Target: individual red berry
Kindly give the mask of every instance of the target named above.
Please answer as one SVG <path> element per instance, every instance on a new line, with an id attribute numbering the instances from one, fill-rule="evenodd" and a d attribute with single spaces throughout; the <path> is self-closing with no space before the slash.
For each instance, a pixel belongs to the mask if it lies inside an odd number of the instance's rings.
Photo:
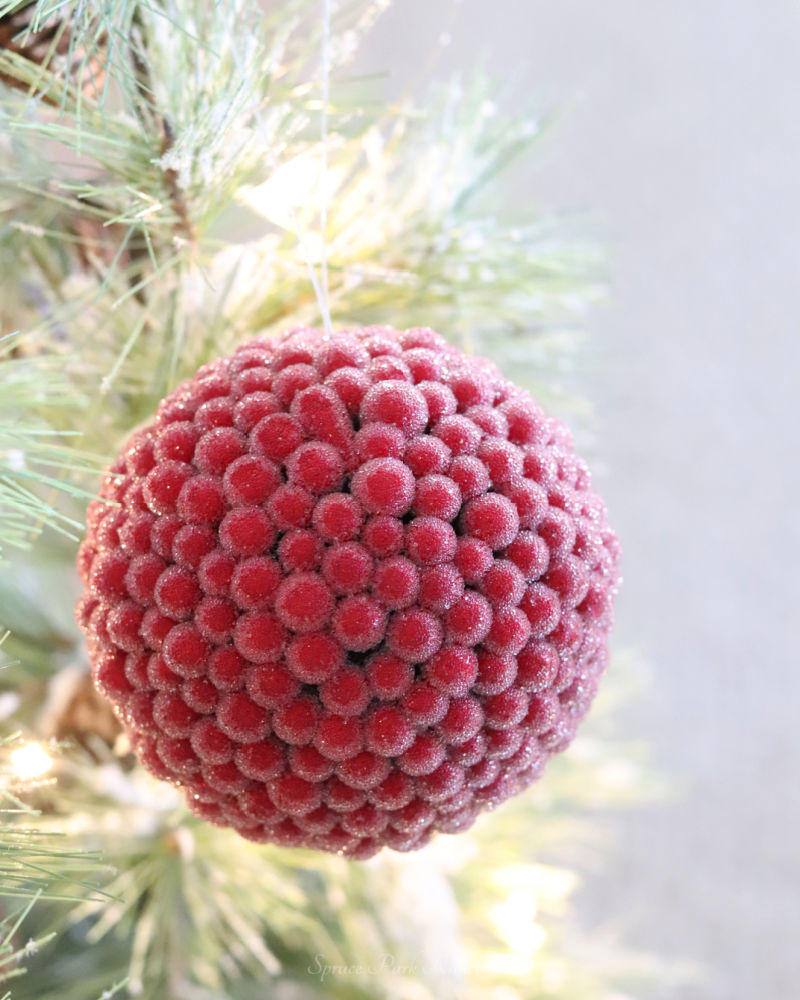
<path id="1" fill-rule="evenodd" d="M 446 758 L 446 748 L 443 742 L 436 736 L 430 733 L 419 733 L 409 748 L 398 758 L 398 765 L 405 774 L 417 777 L 432 774 Z"/>
<path id="2" fill-rule="evenodd" d="M 478 673 L 478 657 L 472 649 L 461 646 L 450 646 L 440 651 L 425 664 L 424 673 L 426 680 L 435 688 L 449 696 L 458 696 L 466 694 L 474 684 Z"/>
<path id="3" fill-rule="evenodd" d="M 155 697 L 153 707 L 153 714 L 156 724 L 169 736 L 176 738 L 188 738 L 191 734 L 198 717 L 196 713 L 186 705 L 182 698 L 177 693 L 163 692 L 158 692 Z"/>
<path id="4" fill-rule="evenodd" d="M 279 656 L 282 650 L 286 635 L 284 627 L 276 616 L 267 612 L 253 612 L 240 616 L 234 630 L 233 641 L 237 651 L 246 659 L 256 663 L 271 660 Z"/>
<path id="5" fill-rule="evenodd" d="M 257 743 L 244 744 L 236 747 L 234 758 L 237 766 L 241 773 L 254 781 L 265 782 L 279 775 L 285 768 L 285 753 L 280 743 L 275 738 L 268 738 Z"/>
<path id="6" fill-rule="evenodd" d="M 526 589 L 526 582 L 525 577 L 519 568 L 510 560 L 501 559 L 493 562 L 481 579 L 480 590 L 494 608 L 518 605 Z"/>
<path id="7" fill-rule="evenodd" d="M 411 719 L 419 725 L 433 725 L 445 716 L 448 708 L 448 697 L 435 687 L 424 681 L 414 681 L 405 696 L 401 698 L 401 705 Z"/>
<path id="8" fill-rule="evenodd" d="M 485 648 L 478 651 L 478 671 L 473 690 L 479 694 L 495 694 L 507 689 L 517 676 L 518 668 L 517 660 L 514 656 L 497 652 L 491 652 Z"/>
<path id="9" fill-rule="evenodd" d="M 477 699 L 468 695 L 451 701 L 446 713 L 437 726 L 437 732 L 446 743 L 454 745 L 461 745 L 471 739 L 480 731 L 484 718 L 481 706 Z"/>
<path id="10" fill-rule="evenodd" d="M 386 457 L 401 458 L 406 447 L 406 438 L 401 429 L 392 424 L 372 423 L 361 428 L 357 433 L 354 440 L 354 447 L 359 462 L 363 464 L 372 460 Z"/>
<path id="11" fill-rule="evenodd" d="M 478 404 L 467 409 L 465 415 L 489 437 L 494 438 L 506 438 L 508 434 L 508 424 L 504 416 L 498 409 L 486 404 Z"/>
<path id="12" fill-rule="evenodd" d="M 298 571 L 305 571 L 310 572 L 318 569 L 322 558 L 323 546 L 321 540 L 316 532 L 309 529 L 294 529 L 283 535 L 277 547 L 277 553 L 283 571 L 288 574 Z"/>
<path id="13" fill-rule="evenodd" d="M 270 550 L 275 538 L 275 528 L 267 514 L 261 507 L 236 507 L 225 515 L 219 527 L 219 540 L 225 551 L 235 558 L 261 555 Z"/>
<path id="14" fill-rule="evenodd" d="M 432 433 L 446 445 L 454 456 L 469 455 L 475 455 L 481 439 L 481 431 L 474 423 L 464 416 L 456 414 L 442 418 L 435 426 Z"/>
<path id="15" fill-rule="evenodd" d="M 414 676 L 414 669 L 407 661 L 387 653 L 379 653 L 372 657 L 366 665 L 365 675 L 373 695 L 379 699 L 389 701 L 401 698 L 410 689 Z"/>
<path id="16" fill-rule="evenodd" d="M 196 475 L 184 483 L 177 498 L 177 512 L 184 521 L 191 524 L 210 523 L 217 523 L 221 518 L 224 511 L 224 496 L 221 484 L 217 478 L 207 475 Z"/>
<path id="17" fill-rule="evenodd" d="M 368 514 L 380 514 L 394 516 L 400 516 L 406 513 L 411 505 L 414 495 L 414 475 L 399 459 L 387 458 L 372 459 L 357 469 L 352 479 L 351 486 L 354 497 Z"/>
<path id="18" fill-rule="evenodd" d="M 314 508 L 312 519 L 313 528 L 324 542 L 341 542 L 353 540 L 358 536 L 364 517 L 361 507 L 351 495 L 344 493 L 331 493 L 318 500 Z"/>
<path id="19" fill-rule="evenodd" d="M 316 385 L 309 387 L 296 395 L 291 405 L 291 412 L 296 418 L 308 436 L 331 446 L 344 455 L 352 450 L 353 430 L 345 405 L 329 387 Z"/>
<path id="20" fill-rule="evenodd" d="M 126 577 L 131 564 L 123 553 L 118 551 L 96 556 L 89 577 L 89 589 L 98 599 L 109 601 L 124 599 L 127 591 L 126 584 Z"/>
<path id="21" fill-rule="evenodd" d="M 108 697 L 123 706 L 134 689 L 125 674 L 125 656 L 120 652 L 108 654 L 104 653 L 98 658 L 93 667 L 93 676 L 96 686 Z"/>
<path id="22" fill-rule="evenodd" d="M 367 391 L 361 404 L 360 413 L 362 423 L 379 422 L 392 424 L 400 428 L 409 439 L 424 429 L 428 420 L 428 409 L 425 398 L 419 390 L 404 381 L 395 381 L 391 380 L 378 382 Z"/>
<path id="23" fill-rule="evenodd" d="M 167 662 L 160 653 L 152 653 L 147 662 L 147 679 L 156 691 L 177 691 L 183 682 L 183 678 L 168 667 Z"/>
<path id="24" fill-rule="evenodd" d="M 125 601 L 115 606 L 108 614 L 106 620 L 106 628 L 110 641 L 121 649 L 130 652 L 138 652 L 142 647 L 142 641 L 140 633 L 144 615 L 144 611 L 142 607 L 133 601 Z"/>
<path id="25" fill-rule="evenodd" d="M 570 609 L 579 605 L 587 595 L 590 584 L 590 576 L 585 564 L 579 557 L 569 555 L 551 562 L 546 573 L 542 576 L 542 582 L 554 590 L 558 595 L 563 606 Z"/>
<path id="26" fill-rule="evenodd" d="M 456 553 L 454 557 L 454 564 L 466 584 L 471 585 L 480 582 L 493 564 L 493 555 L 491 547 L 485 542 L 473 537 L 460 537 L 458 541 Z"/>
<path id="27" fill-rule="evenodd" d="M 427 475 L 446 473 L 451 461 L 451 452 L 441 440 L 434 437 L 421 435 L 409 442 L 403 455 L 403 461 L 418 479 Z"/>
<path id="28" fill-rule="evenodd" d="M 517 480 L 522 476 L 523 468 L 522 454 L 516 446 L 507 441 L 496 438 L 483 439 L 478 448 L 476 456 L 486 468 L 492 485 L 497 489 Z"/>
<path id="29" fill-rule="evenodd" d="M 418 569 L 408 558 L 396 556 L 377 563 L 372 582 L 372 594 L 381 605 L 388 610 L 397 610 L 407 607 L 415 602 L 419 592 L 420 582 Z"/>
<path id="30" fill-rule="evenodd" d="M 563 558 L 571 552 L 576 540 L 576 529 L 573 518 L 564 511 L 554 507 L 550 507 L 546 516 L 542 519 L 537 527 L 537 533 L 545 542 L 549 550 L 551 560 Z"/>
<path id="31" fill-rule="evenodd" d="M 327 782 L 325 794 L 327 805 L 338 814 L 354 812 L 365 805 L 367 801 L 367 795 L 365 791 L 346 784 L 337 777 L 333 777 Z M 360 754 L 352 754 L 348 759 L 356 759 Z"/>
<path id="32" fill-rule="evenodd" d="M 320 754 L 316 748 L 310 745 L 291 747 L 288 754 L 289 769 L 295 774 L 307 781 L 314 782 L 322 782 L 333 775 L 335 768 L 335 764 Z M 336 821 L 332 819 L 331 825 Z"/>
<path id="33" fill-rule="evenodd" d="M 256 389 L 243 396 L 236 404 L 233 411 L 233 422 L 235 427 L 243 433 L 249 434 L 260 420 L 280 410 L 280 402 L 269 392 Z"/>
<path id="34" fill-rule="evenodd" d="M 431 825 L 435 817 L 435 811 L 433 807 L 419 798 L 415 798 L 410 804 L 391 813 L 390 821 L 395 831 L 417 835 Z"/>
<path id="35" fill-rule="evenodd" d="M 273 780 L 268 787 L 270 797 L 279 810 L 289 815 L 301 816 L 310 812 L 317 808 L 322 800 L 322 790 L 319 783 L 307 781 L 297 775 L 287 773 Z"/>
<path id="36" fill-rule="evenodd" d="M 411 802 L 415 795 L 414 784 L 409 776 L 399 770 L 395 770 L 390 772 L 380 784 L 370 792 L 370 800 L 378 807 L 389 810 L 397 810 Z"/>
<path id="37" fill-rule="evenodd" d="M 523 531 L 512 541 L 505 551 L 505 556 L 519 568 L 525 579 L 531 582 L 539 579 L 545 571 L 549 563 L 550 555 L 546 542 L 531 531 Z"/>
<path id="38" fill-rule="evenodd" d="M 238 561 L 230 578 L 230 596 L 238 606 L 245 611 L 266 609 L 270 605 L 283 578 L 280 566 L 273 558 L 262 556 Z"/>
<path id="39" fill-rule="evenodd" d="M 156 515 L 174 512 L 176 508 L 181 491 L 192 475 L 191 467 L 187 463 L 170 460 L 161 463 L 150 471 L 143 481 L 143 496 L 148 507 Z"/>
<path id="40" fill-rule="evenodd" d="M 447 611 L 444 617 L 447 636 L 450 642 L 469 647 L 478 646 L 486 637 L 492 624 L 492 614 L 491 607 L 483 596 L 474 591 L 466 591 L 460 600 L 451 608 Z"/>
<path id="41" fill-rule="evenodd" d="M 364 547 L 355 542 L 346 542 L 339 545 L 333 545 L 327 549 L 323 557 L 322 574 L 329 587 L 336 595 L 343 595 L 360 593 L 368 588 L 373 574 L 374 561 Z"/>
<path id="42" fill-rule="evenodd" d="M 190 743 L 195 753 L 205 763 L 220 764 L 233 760 L 235 745 L 211 718 L 199 719 L 192 729 L 190 737 Z"/>
<path id="43" fill-rule="evenodd" d="M 535 528 L 546 514 L 548 509 L 547 493 L 538 484 L 525 479 L 517 479 L 512 482 L 504 484 L 502 491 L 513 503 L 517 511 L 521 528 L 526 529 Z"/>
<path id="44" fill-rule="evenodd" d="M 331 445 L 320 442 L 308 442 L 296 448 L 286 461 L 287 476 L 290 482 L 307 490 L 314 495 L 321 495 L 340 488 L 344 474 L 344 462 L 340 453 Z"/>
<path id="45" fill-rule="evenodd" d="M 305 527 L 310 523 L 314 505 L 313 497 L 308 491 L 296 484 L 284 484 L 277 488 L 270 498 L 267 506 L 268 512 L 276 528 L 280 531 L 286 531 L 294 528 Z"/>
<path id="46" fill-rule="evenodd" d="M 325 715 L 320 720 L 314 741 L 315 748 L 325 757 L 334 761 L 343 761 L 354 758 L 361 752 L 363 745 L 363 739 L 361 723 L 357 717 L 346 717 L 335 715 Z"/>
<path id="47" fill-rule="evenodd" d="M 235 690 L 241 687 L 244 682 L 246 662 L 232 647 L 221 647 L 216 649 L 210 654 L 208 662 L 208 678 L 220 691 Z"/>
<path id="48" fill-rule="evenodd" d="M 361 670 L 356 668 L 346 668 L 338 672 L 321 685 L 319 693 L 320 699 L 324 707 L 332 713 L 344 716 L 360 715 L 370 700 L 370 693 Z"/>
<path id="49" fill-rule="evenodd" d="M 336 369 L 325 380 L 325 385 L 333 390 L 343 403 L 350 417 L 357 415 L 363 398 L 371 384 L 369 377 L 363 371 L 350 367 Z"/>
<path id="50" fill-rule="evenodd" d="M 212 527 L 205 525 L 185 525 L 178 530 L 172 539 L 172 557 L 179 566 L 193 571 L 197 570 L 204 557 L 217 548 L 218 541 L 217 536 Z"/>
<path id="51" fill-rule="evenodd" d="M 458 369 L 449 380 L 451 388 L 457 400 L 459 412 L 463 412 L 473 407 L 489 403 L 493 398 L 493 388 L 490 380 L 485 373 L 471 366 Z"/>
<path id="52" fill-rule="evenodd" d="M 527 642 L 531 632 L 531 626 L 524 612 L 518 608 L 506 606 L 494 609 L 491 627 L 484 641 L 485 648 L 493 652 L 504 655 L 516 655 Z"/>
<path id="53" fill-rule="evenodd" d="M 525 716 L 528 709 L 528 697 L 525 692 L 517 689 L 508 689 L 498 694 L 484 697 L 482 704 L 486 725 L 491 728 L 498 729 L 509 729 L 517 725 Z"/>
<path id="54" fill-rule="evenodd" d="M 166 766 L 173 774 L 187 777 L 199 771 L 200 763 L 188 739 L 175 739 L 162 734 L 157 738 L 156 747 L 158 755 Z"/>
<path id="55" fill-rule="evenodd" d="M 405 528 L 403 522 L 396 518 L 384 515 L 379 515 L 368 519 L 361 533 L 361 541 L 365 548 L 376 558 L 386 559 L 398 554 L 403 550 L 405 539 Z"/>
<path id="56" fill-rule="evenodd" d="M 163 614 L 178 620 L 186 619 L 195 609 L 199 601 L 201 594 L 200 588 L 194 575 L 189 571 L 172 565 L 159 576 L 154 591 L 156 605 Z"/>
<path id="57" fill-rule="evenodd" d="M 202 431 L 206 431 L 217 428 L 222 428 L 230 426 L 233 420 L 233 403 L 231 399 L 216 398 L 207 401 L 198 407 L 194 416 L 195 425 Z"/>
<path id="58" fill-rule="evenodd" d="M 211 595 L 227 595 L 236 564 L 232 557 L 220 550 L 216 550 L 203 558 L 198 569 L 197 578 L 204 593 Z"/>
<path id="59" fill-rule="evenodd" d="M 298 363 L 282 369 L 275 377 L 272 382 L 271 391 L 284 407 L 288 407 L 297 393 L 319 382 L 319 376 L 316 370 L 310 365 L 302 363 Z"/>
<path id="60" fill-rule="evenodd" d="M 515 507 L 509 499 L 499 494 L 487 494 L 468 501 L 464 508 L 462 515 L 463 528 L 466 533 L 486 543 L 494 550 L 503 549 L 513 541 L 519 530 L 519 516 Z"/>
<path id="61" fill-rule="evenodd" d="M 163 656 L 170 669 L 184 677 L 201 676 L 205 671 L 207 658 L 210 651 L 209 645 L 194 624 L 184 623 L 172 627 L 163 642 Z"/>
<path id="62" fill-rule="evenodd" d="M 376 646 L 382 639 L 386 630 L 386 614 L 379 604 L 373 599 L 366 596 L 351 596 L 340 601 L 333 615 L 332 628 L 334 634 L 345 649 L 354 652 L 364 652 Z"/>
<path id="63" fill-rule="evenodd" d="M 210 642 L 217 644 L 223 644 L 231 639 L 238 616 L 237 610 L 233 603 L 223 597 L 206 597 L 198 603 L 195 612 L 195 622 L 201 635 Z"/>
<path id="64" fill-rule="evenodd" d="M 180 516 L 176 515 L 164 515 L 156 519 L 152 525 L 150 542 L 152 551 L 165 560 L 171 560 L 173 544 L 176 537 L 183 525 Z"/>
<path id="65" fill-rule="evenodd" d="M 310 684 L 323 682 L 335 674 L 344 662 L 344 652 L 341 646 L 332 636 L 318 632 L 313 634 L 297 636 L 290 643 L 286 651 L 286 661 L 293 675 L 301 682 Z"/>
<path id="66" fill-rule="evenodd" d="M 452 798 L 464 787 L 466 776 L 463 768 L 451 761 L 443 761 L 433 772 L 419 777 L 416 783 L 418 795 L 429 803 L 442 803 Z"/>
<path id="67" fill-rule="evenodd" d="M 305 436 L 298 422 L 290 414 L 278 412 L 267 415 L 258 422 L 250 434 L 250 449 L 253 454 L 279 464 L 285 461 L 302 443 Z"/>
<path id="68" fill-rule="evenodd" d="M 425 566 L 452 561 L 457 549 L 457 539 L 454 529 L 448 522 L 432 517 L 417 517 L 409 524 L 406 539 L 406 550 L 409 557 L 420 565 Z"/>
<path id="69" fill-rule="evenodd" d="M 329 621 L 333 607 L 333 598 L 330 590 L 326 584 L 316 573 L 294 573 L 283 582 L 278 589 L 275 600 L 275 609 L 278 617 L 289 630 L 301 633 L 317 631 Z"/>
<path id="70" fill-rule="evenodd" d="M 453 521 L 461 509 L 461 492 L 454 480 L 442 475 L 433 474 L 417 479 L 413 508 L 414 512 L 417 516 L 429 516 L 448 521 Z"/>
<path id="71" fill-rule="evenodd" d="M 188 420 L 173 423 L 161 428 L 152 444 L 152 458 L 158 463 L 169 461 L 175 461 L 187 463 L 191 462 L 196 444 L 199 438 L 200 434 L 193 421 Z"/>
<path id="72" fill-rule="evenodd" d="M 418 604 L 422 607 L 440 614 L 455 605 L 461 597 L 464 591 L 464 577 L 453 564 L 439 564 L 421 569 Z"/>
<path id="73" fill-rule="evenodd" d="M 266 662 L 246 666 L 243 676 L 245 687 L 251 699 L 262 708 L 273 709 L 289 703 L 300 691 L 298 680 L 282 662 Z"/>
<path id="74" fill-rule="evenodd" d="M 530 402 L 520 398 L 516 398 L 501 404 L 500 409 L 508 423 L 508 438 L 514 443 L 520 445 L 527 445 L 536 443 L 542 435 L 544 416 L 540 409 Z"/>
<path id="75" fill-rule="evenodd" d="M 414 741 L 414 730 L 403 710 L 391 706 L 379 706 L 370 713 L 365 724 L 364 735 L 366 747 L 374 753 L 386 757 L 396 757 L 405 752 Z"/>
<path id="76" fill-rule="evenodd" d="M 194 464 L 200 472 L 215 475 L 222 475 L 233 462 L 244 454 L 246 444 L 246 440 L 242 434 L 231 426 L 218 426 L 203 434 L 198 441 L 194 451 Z"/>
<path id="77" fill-rule="evenodd" d="M 392 617 L 387 633 L 386 642 L 390 651 L 400 658 L 412 663 L 421 663 L 433 656 L 442 644 L 444 631 L 440 622 L 433 614 L 417 607 L 413 607 L 395 613 Z"/>
<path id="78" fill-rule="evenodd" d="M 224 470 L 223 483 L 224 494 L 228 503 L 235 506 L 246 506 L 263 504 L 281 482 L 279 471 L 275 465 L 266 459 L 251 455 L 243 455 L 229 464 Z"/>
<path id="79" fill-rule="evenodd" d="M 429 412 L 429 419 L 432 423 L 436 424 L 444 418 L 456 413 L 457 407 L 457 402 L 451 388 L 436 381 L 425 380 L 418 383 L 417 388 L 427 403 Z M 433 375 L 434 371 L 429 369 L 429 374 Z"/>
<path id="80" fill-rule="evenodd" d="M 320 712 L 315 702 L 310 697 L 301 695 L 284 705 L 278 708 L 272 716 L 272 727 L 275 734 L 287 744 L 301 746 L 311 742 L 317 730 L 320 719 Z"/>
<path id="81" fill-rule="evenodd" d="M 558 623 L 561 612 L 560 602 L 557 594 L 551 589 L 542 584 L 534 583 L 529 586 L 520 602 L 519 608 L 527 615 L 531 628 L 531 635 L 535 638 L 542 638 L 552 632 Z"/>
<path id="82" fill-rule="evenodd" d="M 323 378 L 340 368 L 363 368 L 369 363 L 369 355 L 363 344 L 354 338 L 350 338 L 345 334 L 336 341 L 330 340 L 325 342 L 315 353 L 314 359 L 317 370 Z"/>
<path id="83" fill-rule="evenodd" d="M 120 528 L 118 537 L 120 546 L 127 556 L 131 558 L 150 553 L 150 534 L 152 526 L 155 522 L 155 517 L 150 511 L 146 511 L 131 514 Z M 90 567 L 96 552 L 85 546 L 81 551 L 89 559 L 88 566 Z M 81 572 L 81 578 L 87 582 L 83 572 Z"/>

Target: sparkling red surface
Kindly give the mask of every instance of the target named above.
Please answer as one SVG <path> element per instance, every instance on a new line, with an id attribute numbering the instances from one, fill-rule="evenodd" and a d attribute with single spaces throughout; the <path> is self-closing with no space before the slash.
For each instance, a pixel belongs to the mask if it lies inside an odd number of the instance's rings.
<path id="1" fill-rule="evenodd" d="M 88 638 L 95 684 L 112 702 L 143 764 L 158 777 L 181 786 L 194 813 L 254 840 L 368 857 L 384 846 L 404 851 L 422 846 L 435 831 L 454 833 L 468 828 L 480 812 L 521 791 L 539 776 L 548 757 L 567 747 L 590 704 L 607 661 L 613 598 L 618 582 L 618 545 L 584 463 L 574 454 L 567 430 L 485 360 L 466 356 L 430 330 L 366 328 L 332 334 L 302 328 L 274 340 L 256 340 L 205 367 L 162 402 L 153 423 L 136 433 L 104 479 L 100 500 L 91 503 L 79 565 L 86 587 L 76 615 Z"/>

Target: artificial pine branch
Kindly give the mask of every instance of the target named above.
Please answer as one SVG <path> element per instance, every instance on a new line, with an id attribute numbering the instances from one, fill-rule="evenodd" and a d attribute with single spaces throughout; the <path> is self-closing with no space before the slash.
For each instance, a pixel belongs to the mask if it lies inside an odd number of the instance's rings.
<path id="1" fill-rule="evenodd" d="M 319 166 L 317 65 L 320 30 L 317 0 L 274 0 L 263 13 L 253 0 L 42 0 L 30 5 L 0 0 L 0 19 L 28 7 L 31 40 L 57 17 L 72 48 L 60 63 L 13 45 L 0 49 L 0 74 L 13 86 L 0 89 L 0 260 L 6 288 L 0 308 L 4 330 L 24 330 L 23 348 L 0 359 L 0 450 L 10 482 L 0 514 L 6 543 L 23 539 L 44 517 L 74 533 L 83 501 L 80 475 L 92 462 L 49 431 L 74 433 L 78 448 L 110 456 L 180 378 L 247 337 L 320 319 L 307 268 L 318 262 Z M 69 672 L 76 684 L 56 733 L 77 738 L 57 763 L 55 784 L 36 791 L 40 831 L 64 837 L 74 850 L 98 852 L 117 869 L 102 898 L 52 861 L 58 886 L 79 897 L 68 932 L 62 929 L 14 987 L 18 1000 L 78 1000 L 119 992 L 161 1000 L 260 1000 L 265 995 L 417 998 L 482 995 L 499 983 L 510 997 L 596 999 L 638 964 L 614 948 L 601 967 L 564 917 L 575 878 L 534 861 L 536 852 L 578 838 L 586 802 L 607 807 L 642 795 L 642 772 L 627 749 L 584 741 L 548 774 L 548 783 L 459 839 L 412 859 L 381 858 L 362 866 L 278 848 L 258 848 L 186 816 L 170 789 L 147 778 L 80 699 L 86 664 L 70 624 L 73 545 L 49 534 L 0 581 L 0 603 L 13 633 L 5 648 L 4 688 L 20 702 L 17 717 L 45 732 L 41 709 Z M 435 325 L 517 367 L 518 380 L 548 386 L 584 304 L 596 295 L 597 255 L 565 237 L 562 222 L 538 214 L 503 220 L 486 188 L 539 134 L 529 117 L 510 121 L 493 107 L 491 85 L 478 75 L 468 88 L 452 85 L 422 108 L 381 106 L 365 99 L 363 84 L 341 78 L 357 40 L 386 4 L 355 0 L 335 10 L 331 51 L 335 85 L 329 107 L 327 241 L 332 309 L 337 322 Z M 61 904 L 38 901 L 21 926 L 33 939 L 51 932 Z M 319 954 L 325 964 L 373 969 L 367 976 L 319 974 Z M 70 67 L 103 66 L 102 84 L 87 88 Z M 20 479 L 19 452 L 38 478 Z M 512 886 L 519 911 L 503 909 Z M 69 491 L 60 502 L 50 494 L 56 483 Z M 524 918 L 533 937 L 513 933 Z"/>

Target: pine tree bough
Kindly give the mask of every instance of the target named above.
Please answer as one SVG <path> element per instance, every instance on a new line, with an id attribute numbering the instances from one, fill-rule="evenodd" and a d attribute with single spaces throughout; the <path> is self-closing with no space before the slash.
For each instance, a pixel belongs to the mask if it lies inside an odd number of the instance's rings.
<path id="1" fill-rule="evenodd" d="M 521 791 L 539 776 L 548 757 L 567 747 L 606 667 L 619 548 L 584 463 L 573 454 L 569 433 L 486 361 L 464 355 L 428 329 L 363 328 L 329 336 L 308 328 L 253 342 L 206 366 L 163 401 L 153 423 L 135 434 L 104 480 L 101 498 L 91 505 L 78 563 L 87 589 L 76 613 L 87 634 L 95 682 L 113 703 L 142 762 L 154 775 L 182 786 L 194 813 L 254 840 L 369 857 L 385 846 L 407 851 L 424 845 L 433 833 L 464 831 L 482 811 Z"/>
<path id="2" fill-rule="evenodd" d="M 71 83 L 88 95 L 97 96 L 103 87 L 105 76 L 104 60 L 100 56 L 108 39 L 104 31 L 99 32 L 91 54 L 74 46 L 69 19 L 61 18 L 56 11 L 42 22 L 36 21 L 37 3 L 32 0 L 16 10 L 0 17 L 0 47 L 44 68 Z M 0 72 L 0 81 L 16 89 L 29 90 L 31 85 L 7 72 Z M 45 102 L 53 104 L 59 103 L 45 92 L 41 95 Z"/>

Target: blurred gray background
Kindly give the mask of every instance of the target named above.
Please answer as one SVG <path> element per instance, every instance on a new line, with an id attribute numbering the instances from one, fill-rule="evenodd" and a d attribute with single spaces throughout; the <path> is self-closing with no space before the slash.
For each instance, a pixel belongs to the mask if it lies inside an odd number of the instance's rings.
<path id="1" fill-rule="evenodd" d="M 399 94 L 424 68 L 443 31 L 451 34 L 432 71 L 436 78 L 473 67 L 484 54 L 492 71 L 519 79 L 518 98 L 541 96 L 543 106 L 565 112 L 542 161 L 512 175 L 507 196 L 530 203 L 586 210 L 603 219 L 613 278 L 610 305 L 592 313 L 590 347 L 581 364 L 585 392 L 595 404 L 599 481 L 624 544 L 625 585 L 619 603 L 617 645 L 641 650 L 651 665 L 651 685 L 619 722 L 623 735 L 649 739 L 658 766 L 678 784 L 678 797 L 619 817 L 614 863 L 591 883 L 580 902 L 587 925 L 610 923 L 633 945 L 704 963 L 706 979 L 676 988 L 656 988 L 645 1000 L 677 996 L 684 1000 L 795 1000 L 800 994 L 800 736 L 800 664 L 788 632 L 799 602 L 797 396 L 800 229 L 800 7 L 795 0 L 674 0 L 670 2 L 541 0 L 398 0 L 370 37 L 358 69 L 389 71 L 386 93 Z"/>

